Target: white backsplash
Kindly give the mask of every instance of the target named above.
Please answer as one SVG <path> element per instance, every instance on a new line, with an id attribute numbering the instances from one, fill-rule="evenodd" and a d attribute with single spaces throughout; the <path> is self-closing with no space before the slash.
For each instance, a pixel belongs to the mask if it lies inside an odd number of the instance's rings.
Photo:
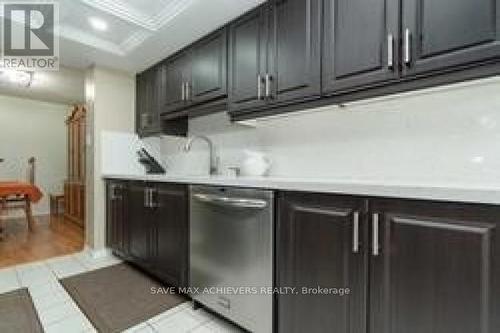
<path id="1" fill-rule="evenodd" d="M 102 137 L 102 174 L 125 174 L 140 175 L 145 173 L 144 167 L 138 162 L 137 151 L 142 148 L 146 148 L 149 153 L 159 161 L 163 160 L 161 153 L 161 138 L 155 137 L 140 139 L 137 135 L 129 133 L 105 131 L 101 133 Z"/>
<path id="2" fill-rule="evenodd" d="M 241 165 L 245 150 L 262 151 L 272 160 L 271 176 L 284 177 L 343 179 L 348 180 L 366 180 L 380 182 L 485 184 L 500 184 L 500 76 L 481 80 L 348 104 L 346 107 L 331 106 L 299 113 L 254 122 L 254 127 L 230 123 L 225 112 L 189 120 L 189 135 L 205 135 L 211 138 L 216 146 L 222 171 L 228 167 Z M 161 154 L 170 174 L 200 174 L 208 172 L 208 150 L 204 141 L 197 141 L 189 154 L 181 150 L 186 139 L 163 136 L 161 140 Z"/>

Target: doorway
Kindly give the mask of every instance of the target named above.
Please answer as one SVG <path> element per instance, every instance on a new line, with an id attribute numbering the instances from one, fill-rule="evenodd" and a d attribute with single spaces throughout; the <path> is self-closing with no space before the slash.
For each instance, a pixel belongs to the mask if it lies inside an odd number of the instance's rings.
<path id="1" fill-rule="evenodd" d="M 85 229 L 85 136 L 86 114 L 84 105 L 71 106 L 8 96 L 0 96 L 0 140 L 0 218 L 0 269 L 6 267 L 74 253 L 83 250 Z"/>

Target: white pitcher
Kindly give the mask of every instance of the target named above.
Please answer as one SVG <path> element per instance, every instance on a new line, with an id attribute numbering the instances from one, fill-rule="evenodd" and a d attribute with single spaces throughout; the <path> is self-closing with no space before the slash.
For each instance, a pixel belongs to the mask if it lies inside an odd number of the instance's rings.
<path id="1" fill-rule="evenodd" d="M 246 156 L 242 164 L 241 172 L 243 176 L 263 176 L 267 175 L 271 167 L 271 163 L 268 157 L 264 154 L 260 152 L 249 151 L 245 151 Z"/>

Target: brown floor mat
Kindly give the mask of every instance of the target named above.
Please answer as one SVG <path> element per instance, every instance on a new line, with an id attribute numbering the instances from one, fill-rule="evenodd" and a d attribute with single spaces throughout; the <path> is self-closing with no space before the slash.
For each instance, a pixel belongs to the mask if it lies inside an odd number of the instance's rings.
<path id="1" fill-rule="evenodd" d="M 143 322 L 157 315 L 186 301 L 185 297 L 180 295 L 151 292 L 160 288 L 161 284 L 127 264 L 120 264 L 62 279 L 60 282 L 99 332 L 119 332 Z"/>
<path id="2" fill-rule="evenodd" d="M 44 332 L 30 296 L 28 289 L 24 288 L 2 294 L 0 294 L 0 332 L 5 333 L 17 333 L 21 332 L 32 333 Z"/>

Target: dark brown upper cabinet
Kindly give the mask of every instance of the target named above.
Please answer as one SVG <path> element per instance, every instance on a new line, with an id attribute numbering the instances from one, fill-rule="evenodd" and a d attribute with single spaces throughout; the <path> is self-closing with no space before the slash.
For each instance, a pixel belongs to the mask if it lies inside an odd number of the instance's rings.
<path id="1" fill-rule="evenodd" d="M 162 67 L 157 65 L 141 73 L 136 76 L 136 130 L 140 136 L 146 136 L 160 133 L 161 129 L 160 115 L 161 111 L 163 85 L 162 76 Z"/>
<path id="2" fill-rule="evenodd" d="M 321 0 L 273 0 L 239 19 L 230 25 L 230 87 L 229 98 L 231 111 L 265 107 L 275 104 L 288 103 L 295 100 L 302 100 L 321 96 L 320 50 L 321 22 Z"/>
<path id="3" fill-rule="evenodd" d="M 321 0 L 275 0 L 270 2 L 270 25 L 268 70 L 271 82 L 265 88 L 269 90 L 264 93 L 270 103 L 280 103 L 317 97 L 321 96 Z"/>
<path id="4" fill-rule="evenodd" d="M 402 40 L 403 47 L 402 54 L 404 75 L 418 74 L 427 72 L 444 70 L 500 57 L 500 0 L 444 0 L 440 1 L 428 0 L 402 0 Z"/>
<path id="5" fill-rule="evenodd" d="M 232 120 L 241 120 L 368 98 L 500 74 L 500 0 L 372 0 L 368 2 L 348 0 L 268 0 L 259 6 L 168 58 L 162 64 L 137 75 L 137 131 L 142 136 L 160 133 L 176 135 L 187 135 L 187 118 L 228 109 Z M 158 80 L 154 74 L 159 66 L 162 78 Z"/>
<path id="6" fill-rule="evenodd" d="M 223 98 L 227 97 L 227 34 L 226 29 L 222 29 L 197 42 L 185 50 L 167 60 L 164 73 L 166 84 L 165 112 L 177 111 L 182 109 Z"/>
<path id="7" fill-rule="evenodd" d="M 399 78 L 399 0 L 374 0 L 369 2 L 346 0 L 325 0 L 324 7 L 323 67 L 322 80 L 324 94 L 333 94 L 374 84 L 385 81 Z"/>
<path id="8" fill-rule="evenodd" d="M 278 332 L 286 333 L 317 332 L 366 333 L 367 273 L 368 264 L 366 248 L 368 234 L 367 225 L 364 221 L 365 211 L 364 200 L 354 197 L 304 193 L 280 193 L 278 201 L 277 242 L 277 287 L 295 287 L 298 294 L 279 295 L 278 300 Z M 317 295 L 304 293 L 303 288 L 318 288 L 350 288 L 350 295 Z"/>
<path id="9" fill-rule="evenodd" d="M 500 208 L 487 206 L 394 200 L 374 200 L 371 205 L 370 229 L 372 235 L 370 243 L 370 323 L 369 332 L 378 333 L 415 333 L 428 332 L 451 333 L 468 333 L 473 332 L 492 333 L 497 331 L 500 324 L 499 306 L 500 294 L 500 279 L 498 265 L 500 250 L 498 235 Z"/>
<path id="10" fill-rule="evenodd" d="M 166 83 L 165 101 L 164 112 L 172 112 L 186 107 L 188 102 L 187 103 L 188 84 L 191 79 L 191 52 L 187 51 L 183 51 L 167 60 L 164 65 L 164 79 Z"/>
<path id="11" fill-rule="evenodd" d="M 238 110 L 261 107 L 267 104 L 263 97 L 264 74 L 267 70 L 268 11 L 267 6 L 261 6 L 233 22 L 230 26 L 229 31 L 229 110 Z"/>
<path id="12" fill-rule="evenodd" d="M 197 104 L 227 97 L 227 30 L 223 29 L 214 33 L 198 42 L 193 46 L 192 51 L 191 78 L 187 92 L 187 98 L 190 104 Z"/>

